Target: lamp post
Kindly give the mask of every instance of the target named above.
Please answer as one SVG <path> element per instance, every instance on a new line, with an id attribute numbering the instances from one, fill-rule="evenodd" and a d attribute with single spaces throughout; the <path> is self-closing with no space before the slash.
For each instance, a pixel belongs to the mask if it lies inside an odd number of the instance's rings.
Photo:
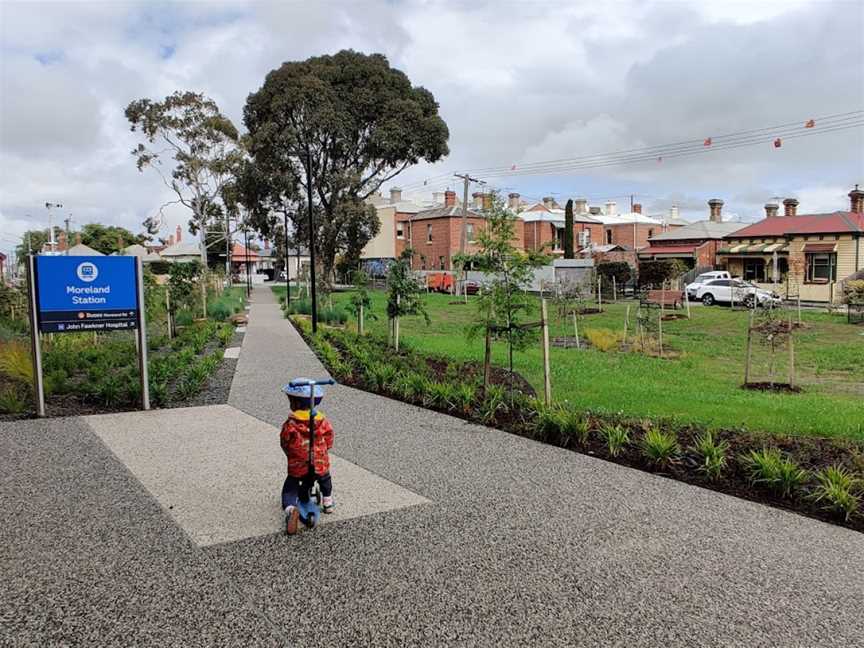
<path id="1" fill-rule="evenodd" d="M 290 302 L 290 272 L 289 261 L 290 257 L 289 253 L 288 236 L 288 215 L 286 210 L 283 213 L 284 223 L 283 221 L 284 245 L 285 266 L 286 280 L 286 309 Z"/>
<path id="2" fill-rule="evenodd" d="M 249 252 L 249 245 L 248 228 L 244 222 L 244 229 L 245 249 L 244 253 L 246 265 L 246 288 L 247 300 L 251 293 L 250 269 Z"/>
<path id="3" fill-rule="evenodd" d="M 317 332 L 317 323 L 318 319 L 317 306 L 317 291 L 316 278 L 315 255 L 315 234 L 312 199 L 311 154 L 307 145 L 305 153 L 306 172 L 307 180 L 307 197 L 309 236 L 310 271 L 311 291 L 312 329 L 313 334 Z"/>

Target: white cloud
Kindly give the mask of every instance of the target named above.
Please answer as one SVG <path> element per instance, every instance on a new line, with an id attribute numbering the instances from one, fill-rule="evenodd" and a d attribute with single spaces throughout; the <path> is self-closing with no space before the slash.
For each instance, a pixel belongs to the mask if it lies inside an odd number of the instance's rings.
<path id="1" fill-rule="evenodd" d="M 384 53 L 414 81 L 434 92 L 451 132 L 449 159 L 407 171 L 395 184 L 410 185 L 426 177 L 443 176 L 426 190 L 454 183 L 450 171 L 585 155 L 725 133 L 864 107 L 864 16 L 841 2 L 645 2 L 637 0 L 610 3 L 388 2 L 383 0 L 358 3 L 168 3 L 0 3 L 0 250 L 29 225 L 45 225 L 44 201 L 61 201 L 79 224 L 94 219 L 135 229 L 171 196 L 155 174 L 137 172 L 129 152 L 135 140 L 122 113 L 129 101 L 141 97 L 160 98 L 179 88 L 208 93 L 240 127 L 244 100 L 280 63 L 347 48 Z M 651 210 L 660 211 L 677 202 L 689 217 L 704 217 L 706 198 L 717 196 L 726 200 L 726 211 L 755 219 L 770 196 L 797 195 L 803 212 L 846 208 L 848 188 L 864 179 L 864 134 L 859 130 L 786 142 L 780 151 L 764 146 L 553 177 L 508 177 L 491 179 L 494 185 L 531 194 L 586 195 L 597 199 L 633 193 Z M 172 208 L 165 230 L 188 219 L 186 212 Z"/>

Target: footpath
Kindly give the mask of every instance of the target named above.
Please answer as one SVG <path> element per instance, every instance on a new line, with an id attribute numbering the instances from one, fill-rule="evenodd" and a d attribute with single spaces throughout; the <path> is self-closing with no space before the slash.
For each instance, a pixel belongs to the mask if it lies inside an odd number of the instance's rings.
<path id="1" fill-rule="evenodd" d="M 855 532 L 541 444 L 343 386 L 330 387 L 322 407 L 336 427 L 334 486 L 339 511 L 315 530 L 290 538 L 282 534 L 277 497 L 284 465 L 276 436 L 287 409 L 278 387 L 292 377 L 324 375 L 324 368 L 281 314 L 269 286 L 254 292 L 250 318 L 227 405 L 0 424 L 0 645 L 266 646 L 270 645 L 469 646 L 515 645 L 584 646 L 787 646 L 864 645 L 864 536 Z"/>

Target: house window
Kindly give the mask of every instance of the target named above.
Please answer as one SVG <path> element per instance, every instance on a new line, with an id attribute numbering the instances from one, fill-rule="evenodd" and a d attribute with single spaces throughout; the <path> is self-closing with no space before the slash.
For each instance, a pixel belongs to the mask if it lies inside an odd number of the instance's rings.
<path id="1" fill-rule="evenodd" d="M 654 233 L 653 227 L 648 230 L 648 238 L 649 238 L 653 237 Z"/>
<path id="2" fill-rule="evenodd" d="M 607 246 L 612 244 L 612 230 L 610 229 L 605 230 L 606 242 Z"/>
<path id="3" fill-rule="evenodd" d="M 812 283 L 826 283 L 830 281 L 836 281 L 836 253 L 814 253 L 812 254 L 806 254 L 806 272 L 805 281 Z"/>
<path id="4" fill-rule="evenodd" d="M 440 270 L 445 270 L 445 258 L 442 254 L 442 256 L 439 256 L 439 266 Z"/>
<path id="5" fill-rule="evenodd" d="M 432 243 L 433 238 L 432 231 L 432 226 L 431 224 L 427 224 L 427 243 Z"/>
<path id="6" fill-rule="evenodd" d="M 474 243 L 476 239 L 475 238 L 475 229 L 473 223 L 467 223 L 467 239 L 469 243 Z"/>
<path id="7" fill-rule="evenodd" d="M 564 230 L 563 228 L 555 228 L 555 232 L 554 249 L 557 250 L 563 250 Z"/>
<path id="8" fill-rule="evenodd" d="M 763 282 L 765 279 L 765 260 L 761 258 L 746 258 L 744 261 L 743 278 L 747 281 Z"/>
<path id="9" fill-rule="evenodd" d="M 400 222 L 399 222 L 397 223 L 396 224 L 396 238 L 399 239 L 404 239 L 404 223 Z"/>
<path id="10" fill-rule="evenodd" d="M 421 255 L 420 262 L 421 260 L 421 270 L 425 271 L 427 269 L 426 266 L 426 257 Z"/>

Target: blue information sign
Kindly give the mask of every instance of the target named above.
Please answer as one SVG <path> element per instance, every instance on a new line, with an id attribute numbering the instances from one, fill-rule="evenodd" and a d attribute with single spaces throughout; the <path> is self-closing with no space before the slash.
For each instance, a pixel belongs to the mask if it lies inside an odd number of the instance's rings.
<path id="1" fill-rule="evenodd" d="M 137 329 L 139 320 L 139 306 L 137 296 L 137 279 L 136 256 L 52 256 L 40 255 L 35 258 L 35 282 L 39 329 L 43 332 L 72 332 Z"/>

